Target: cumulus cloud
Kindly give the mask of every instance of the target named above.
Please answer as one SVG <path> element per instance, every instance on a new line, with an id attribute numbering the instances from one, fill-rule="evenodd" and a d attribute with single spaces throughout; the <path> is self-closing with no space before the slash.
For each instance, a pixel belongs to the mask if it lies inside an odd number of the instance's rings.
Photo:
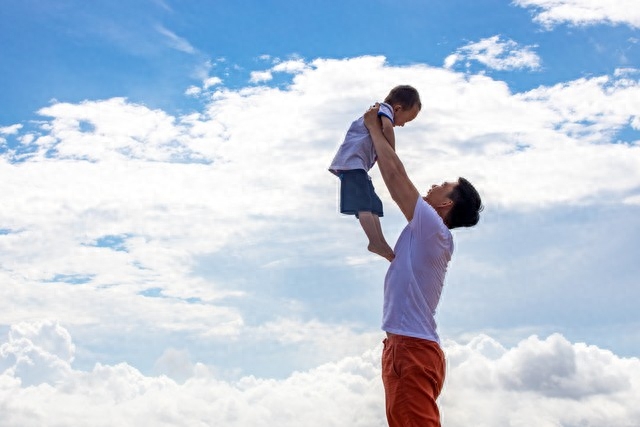
<path id="1" fill-rule="evenodd" d="M 304 71 L 308 69 L 309 65 L 305 63 L 304 59 L 293 59 L 284 61 L 277 64 L 272 67 L 272 71 L 277 72 L 284 72 L 292 74 L 296 74 Z"/>
<path id="2" fill-rule="evenodd" d="M 602 24 L 616 25 L 623 24 L 636 28 L 640 28 L 640 12 L 636 0 L 597 1 L 589 0 L 515 0 L 514 4 L 527 8 L 535 9 L 535 21 L 549 28 L 562 23 L 567 23 L 579 26 Z"/>
<path id="3" fill-rule="evenodd" d="M 177 141 L 178 131 L 173 124 L 174 118 L 159 110 L 150 110 L 144 106 L 128 103 L 124 98 L 115 98 L 105 101 L 86 101 L 81 104 L 58 103 L 40 110 L 41 115 L 55 118 L 50 127 L 46 126 L 47 135 L 39 136 L 33 143 L 39 147 L 39 154 L 45 157 L 74 158 L 92 161 L 100 159 L 106 160 L 113 155 L 120 158 L 144 158 L 148 160 L 163 161 L 189 159 L 192 155 L 185 146 Z"/>
<path id="4" fill-rule="evenodd" d="M 250 82 L 253 83 L 258 83 L 265 82 L 269 81 L 273 79 L 272 73 L 269 71 L 254 71 L 250 73 Z"/>
<path id="5" fill-rule="evenodd" d="M 576 136 L 590 142 L 612 141 L 615 134 L 619 129 L 627 125 L 636 130 L 640 130 L 640 107 L 634 100 L 640 93 L 639 81 L 626 77 L 633 74 L 629 71 L 616 70 L 615 74 L 621 78 L 617 79 L 605 76 L 588 79 L 582 78 L 569 83 L 562 83 L 549 87 L 541 87 L 528 92 L 522 95 L 525 100 L 536 102 L 541 101 L 548 105 L 558 116 L 556 126 L 569 136 Z M 607 102 L 606 106 L 596 107 L 597 102 Z"/>
<path id="6" fill-rule="evenodd" d="M 11 135 L 15 134 L 21 129 L 23 125 L 21 124 L 13 124 L 15 125 L 0 127 L 0 134 L 5 135 Z"/>
<path id="7" fill-rule="evenodd" d="M 310 69 L 311 65 L 306 63 L 302 58 L 295 58 L 284 61 L 275 60 L 276 64 L 269 69 L 268 70 L 251 72 L 250 77 L 250 83 L 257 83 L 266 82 L 273 79 L 273 73 L 284 73 L 296 75 Z"/>
<path id="8" fill-rule="evenodd" d="M 212 76 L 207 78 L 203 81 L 203 87 L 205 90 L 210 88 L 210 87 L 218 85 L 222 83 L 222 79 L 216 76 Z"/>
<path id="9" fill-rule="evenodd" d="M 70 364 L 74 358 L 75 347 L 68 332 L 58 324 L 50 321 L 45 321 L 37 324 L 22 323 L 12 326 L 9 332 L 7 341 L 0 345 L 0 371 L 20 381 L 23 386 L 30 386 L 45 383 L 55 384 L 71 372 Z"/>
<path id="10" fill-rule="evenodd" d="M 199 95 L 202 91 L 202 89 L 200 87 L 192 85 L 193 86 L 189 86 L 185 91 L 185 95 L 194 96 L 195 96 Z"/>
<path id="11" fill-rule="evenodd" d="M 466 62 L 468 67 L 470 61 L 476 61 L 490 68 L 498 70 L 507 70 L 528 69 L 535 70 L 540 68 L 540 58 L 533 50 L 534 46 L 526 46 L 522 47 L 512 40 L 503 40 L 498 35 L 470 43 L 460 48 L 453 54 L 448 56 L 445 60 L 444 64 L 445 68 L 453 68 L 458 62 Z"/>
<path id="12" fill-rule="evenodd" d="M 303 321 L 288 317 L 282 317 L 262 324 L 251 331 L 252 339 L 262 342 L 268 340 L 275 341 L 284 346 L 295 346 L 299 349 L 293 357 L 303 366 L 316 366 L 331 360 L 338 360 L 350 355 L 357 354 L 360 349 L 373 347 L 380 339 L 380 331 L 362 331 L 362 327 L 356 324 L 332 324 L 317 320 Z"/>
<path id="13" fill-rule="evenodd" d="M 80 418 L 87 426 L 167 425 L 284 426 L 304 424 L 310 426 L 385 426 L 384 400 L 380 374 L 380 344 L 356 356 L 347 357 L 304 371 L 296 372 L 281 380 L 265 379 L 249 376 L 231 382 L 218 379 L 204 363 L 191 364 L 190 374 L 179 383 L 166 376 L 147 376 L 125 363 L 114 365 L 97 364 L 87 371 L 75 369 L 66 361 L 69 346 L 68 333 L 57 323 L 45 322 L 34 328 L 40 332 L 21 338 L 27 345 L 44 356 L 38 362 L 43 369 L 30 372 L 18 369 L 20 353 L 12 336 L 0 346 L 2 357 L 13 356 L 12 362 L 0 374 L 0 422 L 3 426 L 72 425 Z M 536 426 L 581 425 L 589 427 L 634 426 L 640 422 L 640 411 L 635 403 L 640 395 L 640 359 L 622 358 L 608 351 L 580 343 L 572 343 L 556 333 L 543 340 L 532 336 L 509 349 L 487 336 L 477 336 L 465 345 L 449 341 L 444 347 L 448 362 L 448 373 L 440 403 L 444 425 L 451 427 L 466 426 Z M 162 356 L 165 363 L 171 359 L 184 365 L 186 356 L 174 351 Z M 39 346 L 53 336 L 64 342 L 65 346 Z"/>
<path id="14" fill-rule="evenodd" d="M 618 357 L 611 352 L 581 343 L 571 343 L 559 334 L 554 334 L 545 339 L 532 336 L 507 350 L 489 337 L 479 335 L 466 345 L 451 343 L 446 347 L 449 363 L 448 388 L 442 398 L 446 425 L 511 426 L 524 426 L 533 425 L 548 426 L 571 425 L 606 426 L 612 425 L 633 426 L 639 422 L 640 411 L 626 401 L 638 392 L 638 383 L 635 374 L 630 375 L 628 370 L 640 363 L 637 358 L 626 359 Z"/>
<path id="15" fill-rule="evenodd" d="M 55 102 L 40 110 L 42 121 L 11 131 L 19 146 L 4 150 L 0 159 L 0 186 L 5 202 L 0 207 L 1 296 L 5 302 L 4 324 L 16 324 L 28 318 L 57 318 L 79 338 L 77 359 L 90 360 L 103 342 L 149 342 L 149 336 L 181 334 L 214 352 L 228 340 L 285 346 L 304 369 L 346 356 L 375 338 L 370 329 L 377 328 L 378 286 L 386 266 L 374 257 L 359 257 L 354 247 L 365 247 L 360 230 L 336 214 L 336 180 L 326 169 L 349 123 L 400 81 L 412 84 L 424 95 L 423 110 L 416 120 L 398 132 L 398 149 L 413 180 L 423 189 L 434 182 L 464 174 L 480 187 L 486 205 L 510 211 L 576 205 L 600 206 L 604 192 L 610 205 L 637 204 L 640 181 L 640 148 L 635 142 L 620 140 L 618 130 L 638 130 L 640 84 L 629 72 L 581 79 L 514 94 L 502 80 L 419 64 L 403 67 L 389 66 L 381 56 L 339 60 L 321 59 L 275 64 L 279 71 L 293 74 L 287 87 L 253 86 L 231 89 L 216 83 L 203 110 L 177 116 L 120 98 L 72 103 Z M 403 219 L 390 208 L 383 227 L 393 232 L 403 226 Z M 161 364 L 166 372 L 179 355 L 168 353 Z M 366 328 L 355 318 L 354 307 L 368 314 Z M 391 207 L 389 195 L 373 172 L 382 199 Z M 165 347 L 193 349 L 182 341 Z M 327 354 L 317 350 L 330 344 L 336 348 Z M 164 348 L 153 355 L 153 363 L 163 354 Z M 431 168 L 425 168 L 423 159 L 430 159 Z"/>
<path id="16" fill-rule="evenodd" d="M 210 94 L 209 90 L 213 87 L 222 84 L 222 79 L 216 76 L 206 76 L 202 82 L 202 86 L 198 86 L 192 85 L 188 87 L 185 91 L 185 95 L 192 96 L 196 97 L 202 95 L 203 93 Z"/>
<path id="17" fill-rule="evenodd" d="M 0 127 L 0 146 L 7 142 L 5 136 L 17 134 L 20 129 L 22 128 L 22 124 L 13 124 L 15 125 Z"/>
<path id="18" fill-rule="evenodd" d="M 191 358 L 188 350 L 180 350 L 172 348 L 167 348 L 159 359 L 154 363 L 154 371 L 160 374 L 165 375 L 177 382 L 182 383 L 194 375 L 194 365 L 191 361 Z"/>

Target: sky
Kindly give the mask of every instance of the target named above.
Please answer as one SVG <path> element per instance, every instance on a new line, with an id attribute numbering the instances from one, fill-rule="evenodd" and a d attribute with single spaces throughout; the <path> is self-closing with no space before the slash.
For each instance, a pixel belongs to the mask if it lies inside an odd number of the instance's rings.
<path id="1" fill-rule="evenodd" d="M 640 11 L 635 0 L 479 0 L 397 0 L 300 2 L 242 0 L 231 2 L 188 0 L 79 1 L 4 0 L 0 5 L 0 426 L 135 426 L 385 426 L 384 399 L 380 375 L 382 290 L 387 261 L 366 251 L 366 238 L 354 218 L 338 214 L 338 180 L 326 170 L 350 123 L 397 84 L 411 84 L 419 90 L 424 108 L 415 120 L 396 130 L 396 148 L 412 181 L 423 194 L 433 184 L 465 176 L 479 189 L 485 208 L 477 227 L 453 231 L 455 248 L 436 318 L 447 361 L 447 378 L 439 402 L 444 426 L 640 427 L 640 262 Z M 385 209 L 382 225 L 387 240 L 394 243 L 406 223 L 375 168 L 370 172 Z"/>

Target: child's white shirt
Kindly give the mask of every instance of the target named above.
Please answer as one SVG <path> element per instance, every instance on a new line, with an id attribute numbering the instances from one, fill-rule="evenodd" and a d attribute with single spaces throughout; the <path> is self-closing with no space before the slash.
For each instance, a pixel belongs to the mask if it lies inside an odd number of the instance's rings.
<path id="1" fill-rule="evenodd" d="M 373 166 L 377 158 L 373 143 L 368 130 L 364 123 L 364 118 L 361 116 L 351 124 L 343 142 L 340 146 L 328 170 L 337 175 L 340 171 L 349 170 L 362 169 L 368 172 Z M 388 117 L 394 124 L 394 114 L 392 106 L 386 103 L 381 103 L 378 115 L 382 115 Z"/>

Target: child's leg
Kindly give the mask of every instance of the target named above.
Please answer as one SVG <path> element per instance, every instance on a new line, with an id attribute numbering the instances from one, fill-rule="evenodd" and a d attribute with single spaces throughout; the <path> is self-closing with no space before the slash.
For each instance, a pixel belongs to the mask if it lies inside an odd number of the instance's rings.
<path id="1" fill-rule="evenodd" d="M 369 240 L 368 250 L 381 256 L 392 262 L 394 256 L 393 251 L 386 241 L 382 232 L 381 226 L 378 215 L 371 212 L 363 211 L 358 213 L 359 221 Z"/>

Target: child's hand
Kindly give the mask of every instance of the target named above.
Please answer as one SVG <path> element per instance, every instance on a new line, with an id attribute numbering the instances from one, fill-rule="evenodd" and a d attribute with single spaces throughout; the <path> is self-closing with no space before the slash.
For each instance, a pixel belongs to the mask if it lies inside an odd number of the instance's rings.
<path id="1" fill-rule="evenodd" d="M 381 127 L 381 123 L 378 115 L 379 107 L 379 103 L 375 103 L 374 105 L 370 107 L 363 117 L 365 126 L 370 130 L 376 126 L 379 128 Z"/>

